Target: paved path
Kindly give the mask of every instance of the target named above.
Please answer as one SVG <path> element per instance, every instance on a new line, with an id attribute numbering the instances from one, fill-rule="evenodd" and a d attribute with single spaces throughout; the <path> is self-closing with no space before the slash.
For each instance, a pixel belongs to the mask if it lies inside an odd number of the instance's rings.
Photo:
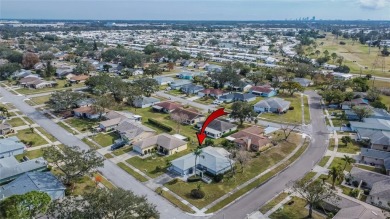
<path id="1" fill-rule="evenodd" d="M 308 91 L 304 94 L 307 94 L 309 98 L 309 102 L 312 126 L 306 127 L 311 134 L 312 140 L 306 152 L 302 155 L 301 159 L 297 160 L 293 165 L 280 174 L 242 198 L 239 201 L 232 204 L 218 212 L 213 218 L 223 219 L 228 219 L 245 218 L 248 213 L 258 210 L 259 206 L 263 205 L 277 194 L 284 190 L 289 182 L 297 180 L 301 178 L 314 167 L 314 166 L 322 157 L 327 149 L 328 141 L 328 132 L 324 120 L 324 116 L 321 103 L 321 97 L 313 91 Z"/>
<path id="2" fill-rule="evenodd" d="M 179 209 L 175 207 L 168 201 L 151 190 L 121 169 L 112 162 L 107 159 L 104 163 L 104 168 L 100 168 L 99 171 L 116 186 L 129 190 L 131 190 L 138 195 L 145 195 L 148 199 L 148 200 L 156 205 L 162 219 L 181 219 L 192 218 L 193 216 L 186 214 Z M 88 145 L 87 145 L 79 139 L 62 128 L 31 106 L 30 106 L 23 101 L 26 97 L 14 95 L 0 86 L 0 93 L 2 97 L 0 101 L 12 103 L 17 108 L 25 115 L 35 122 L 65 145 L 76 145 L 83 149 L 89 149 Z"/>

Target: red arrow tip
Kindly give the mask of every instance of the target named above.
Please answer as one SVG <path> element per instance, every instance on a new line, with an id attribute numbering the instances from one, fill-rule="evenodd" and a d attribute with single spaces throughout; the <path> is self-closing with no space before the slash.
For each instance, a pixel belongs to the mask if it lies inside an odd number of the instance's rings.
<path id="1" fill-rule="evenodd" d="M 201 145 L 205 139 L 206 137 L 206 135 L 203 131 L 202 133 L 198 133 L 196 134 L 197 136 L 198 142 L 200 146 L 201 146 Z"/>

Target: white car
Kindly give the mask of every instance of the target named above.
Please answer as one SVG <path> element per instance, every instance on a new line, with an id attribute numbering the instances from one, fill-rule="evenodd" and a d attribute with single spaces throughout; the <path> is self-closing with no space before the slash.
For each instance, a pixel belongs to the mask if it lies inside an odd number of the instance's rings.
<path id="1" fill-rule="evenodd" d="M 214 104 L 218 105 L 223 103 L 223 101 L 219 100 L 214 100 L 213 103 Z"/>

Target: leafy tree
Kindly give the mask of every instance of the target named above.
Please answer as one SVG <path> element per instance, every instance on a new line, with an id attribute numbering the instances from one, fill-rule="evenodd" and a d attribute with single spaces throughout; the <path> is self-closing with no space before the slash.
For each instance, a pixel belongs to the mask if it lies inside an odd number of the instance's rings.
<path id="1" fill-rule="evenodd" d="M 388 107 L 383 103 L 379 100 L 377 100 L 371 103 L 371 105 L 372 107 L 377 108 L 388 110 Z"/>
<path id="2" fill-rule="evenodd" d="M 369 89 L 367 93 L 367 99 L 373 102 L 378 101 L 376 100 L 380 100 L 380 94 L 381 94 L 380 90 L 374 87 L 370 89 Z"/>
<path id="3" fill-rule="evenodd" d="M 343 56 L 339 56 L 336 61 L 337 64 L 338 62 L 339 66 L 341 66 L 344 60 L 344 57 Z"/>
<path id="4" fill-rule="evenodd" d="M 46 213 L 46 212 L 51 200 L 50 196 L 46 192 L 32 191 L 21 195 L 14 195 L 9 197 L 5 199 L 0 202 L 0 211 L 2 216 L 6 218 L 22 219 L 26 219 L 35 218 L 42 214 Z"/>
<path id="5" fill-rule="evenodd" d="M 48 106 L 57 112 L 68 110 L 73 108 L 77 106 L 76 104 L 78 101 L 86 98 L 86 94 L 78 92 L 74 92 L 70 90 L 66 90 L 64 91 L 57 91 L 51 94 L 51 96 L 48 102 Z"/>
<path id="6" fill-rule="evenodd" d="M 91 173 L 94 170 L 99 167 L 102 167 L 104 159 L 96 154 L 96 151 L 92 150 L 81 150 L 77 145 L 72 147 L 63 147 L 62 152 L 53 147 L 48 147 L 43 149 L 43 156 L 46 160 L 50 160 L 54 166 L 60 170 L 64 173 L 63 180 L 65 184 L 70 185 L 75 179 Z"/>
<path id="7" fill-rule="evenodd" d="M 46 53 L 41 54 L 39 57 L 40 60 L 47 61 L 55 59 L 55 55 L 54 57 L 53 53 L 49 52 L 44 52 Z"/>
<path id="8" fill-rule="evenodd" d="M 94 40 L 93 45 L 93 51 L 97 51 L 98 49 L 97 43 L 96 40 Z"/>
<path id="9" fill-rule="evenodd" d="M 332 52 L 331 57 L 333 61 L 334 64 L 335 62 L 335 61 L 338 57 L 339 56 L 335 53 L 333 53 Z"/>
<path id="10" fill-rule="evenodd" d="M 108 64 L 104 64 L 103 67 L 103 71 L 108 72 L 109 72 L 109 69 L 113 67 L 112 66 Z"/>
<path id="11" fill-rule="evenodd" d="M 346 155 L 345 154 L 343 158 L 340 158 L 344 161 L 345 161 L 344 167 L 343 168 L 343 172 L 345 170 L 347 165 L 350 164 L 354 163 L 354 159 Z"/>
<path id="12" fill-rule="evenodd" d="M 369 107 L 365 106 L 354 106 L 352 109 L 352 111 L 356 114 L 359 119 L 359 121 L 362 121 L 364 117 L 365 118 L 366 118 L 373 114 L 373 110 Z"/>
<path id="13" fill-rule="evenodd" d="M 40 60 L 38 56 L 39 55 L 37 55 L 33 53 L 27 52 L 28 53 L 24 53 L 23 56 L 22 64 L 24 68 L 30 69 L 34 67 L 34 65 L 38 63 Z"/>
<path id="14" fill-rule="evenodd" d="M 22 64 L 23 56 L 23 54 L 17 51 L 10 51 L 6 54 L 5 58 L 11 63 L 17 63 Z"/>
<path id="15" fill-rule="evenodd" d="M 234 67 L 230 64 L 223 68 L 221 72 L 215 72 L 210 76 L 212 80 L 216 82 L 217 83 L 219 88 L 223 88 L 226 82 L 234 83 L 240 81 L 240 79 L 239 77 L 233 68 Z"/>
<path id="16" fill-rule="evenodd" d="M 243 123 L 246 119 L 251 118 L 256 115 L 255 114 L 255 113 L 252 106 L 246 102 L 238 101 L 236 102 L 234 102 L 231 108 L 232 112 L 230 113 L 230 117 L 235 119 L 239 119 L 240 123 L 240 125 L 241 127 Z"/>
<path id="17" fill-rule="evenodd" d="M 332 189 L 335 189 L 335 184 L 336 180 L 342 181 L 340 180 L 342 180 L 344 175 L 343 172 L 343 171 L 340 166 L 334 166 L 332 167 L 331 167 L 328 173 L 328 177 L 331 177 L 332 181 Z"/>
<path id="18" fill-rule="evenodd" d="M 168 70 L 170 71 L 174 69 L 175 65 L 175 63 L 171 62 L 170 61 L 167 65 Z"/>
<path id="19" fill-rule="evenodd" d="M 146 68 L 144 72 L 145 75 L 150 75 L 153 79 L 155 75 L 160 75 L 162 74 L 162 70 L 159 66 L 158 64 L 150 64 L 152 65 L 148 65 L 150 66 Z"/>
<path id="20" fill-rule="evenodd" d="M 329 51 L 327 50 L 326 49 L 323 53 L 325 57 L 328 57 L 329 55 Z"/>
<path id="21" fill-rule="evenodd" d="M 185 121 L 189 120 L 188 119 L 188 115 L 186 114 L 176 113 L 174 114 L 170 114 L 171 119 L 176 122 L 177 126 L 177 132 L 179 135 L 181 126 Z"/>
<path id="22" fill-rule="evenodd" d="M 90 73 L 90 71 L 94 71 L 95 69 L 95 68 L 90 62 L 86 61 L 82 61 L 76 64 L 78 65 L 73 69 L 73 73 L 77 74 L 77 75 L 81 74 Z M 109 70 L 109 69 L 110 68 L 104 70 L 110 71 Z M 105 66 L 104 64 L 103 69 Z M 107 66 L 106 67 L 110 67 L 108 66 Z"/>
<path id="23" fill-rule="evenodd" d="M 96 100 L 92 107 L 96 110 L 95 111 L 99 114 L 99 119 L 101 119 L 104 113 L 107 109 L 108 107 L 112 106 L 115 102 L 111 96 L 103 95 L 104 96 L 99 96 Z"/>
<path id="24" fill-rule="evenodd" d="M 343 92 L 337 89 L 335 90 L 326 90 L 321 93 L 321 95 L 328 104 L 331 104 L 333 102 L 339 103 L 345 99 L 344 96 Z"/>
<path id="25" fill-rule="evenodd" d="M 347 145 L 347 144 L 352 142 L 352 140 L 350 136 L 343 136 L 341 139 L 341 140 L 343 143 L 343 144 Z"/>
<path id="26" fill-rule="evenodd" d="M 346 65 L 341 65 L 334 69 L 335 72 L 345 73 L 349 73 L 350 72 L 350 68 Z"/>
<path id="27" fill-rule="evenodd" d="M 240 163 L 242 173 L 244 171 L 244 167 L 251 159 L 251 155 L 248 151 L 244 150 L 239 150 L 235 155 L 235 160 L 239 163 Z"/>
<path id="28" fill-rule="evenodd" d="M 257 84 L 262 82 L 264 80 L 265 76 L 263 73 L 259 72 L 253 72 L 255 73 L 250 73 L 247 75 L 247 79 L 251 80 L 255 85 L 256 87 L 257 85 Z"/>
<path id="29" fill-rule="evenodd" d="M 302 86 L 297 82 L 289 81 L 287 81 L 282 83 L 280 88 L 284 90 L 284 89 L 288 91 L 291 96 L 296 92 L 302 92 L 304 91 L 304 87 Z"/>
<path id="30" fill-rule="evenodd" d="M 133 192 L 119 188 L 109 190 L 103 189 L 97 189 L 87 194 L 82 197 L 76 198 L 69 196 L 61 200 L 56 200 L 52 202 L 48 210 L 47 214 L 53 218 L 67 219 L 80 218 L 95 218 L 118 219 L 127 219 L 138 218 L 142 219 L 159 218 L 159 213 L 157 210 L 155 205 L 148 203 L 145 196 L 136 196 Z"/>
<path id="31" fill-rule="evenodd" d="M 315 53 L 317 57 L 322 53 L 318 50 L 316 50 Z"/>
<path id="32" fill-rule="evenodd" d="M 211 39 L 207 42 L 212 46 L 215 46 L 219 44 L 219 40 L 215 39 Z"/>
<path id="33" fill-rule="evenodd" d="M 7 79 L 13 73 L 21 69 L 21 68 L 20 64 L 16 63 L 5 63 L 7 64 L 0 65 L 0 79 L 3 80 Z"/>
<path id="34" fill-rule="evenodd" d="M 152 93 L 157 92 L 159 89 L 159 85 L 156 80 L 149 78 L 142 78 L 133 82 L 133 85 L 139 88 L 145 96 L 150 97 Z"/>
<path id="35" fill-rule="evenodd" d="M 52 65 L 50 60 L 46 62 L 45 68 L 43 74 L 44 77 L 48 78 L 53 76 L 56 72 L 56 68 Z"/>
<path id="36" fill-rule="evenodd" d="M 313 207 L 318 204 L 322 201 L 327 199 L 334 198 L 335 194 L 331 189 L 321 182 L 317 181 L 315 181 L 311 183 L 307 183 L 303 180 L 299 180 L 301 181 L 296 181 L 292 187 L 293 191 L 296 192 L 306 201 L 309 206 L 309 213 L 308 218 L 312 218 Z"/>
<path id="37" fill-rule="evenodd" d="M 145 54 L 150 55 L 157 52 L 158 51 L 156 47 L 154 46 L 156 45 L 150 44 L 149 44 L 145 46 L 144 50 L 143 50 Z"/>

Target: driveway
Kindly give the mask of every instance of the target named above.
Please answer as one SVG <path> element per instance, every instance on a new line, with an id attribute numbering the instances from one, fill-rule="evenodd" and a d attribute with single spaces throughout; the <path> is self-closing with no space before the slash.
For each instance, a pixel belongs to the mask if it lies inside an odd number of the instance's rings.
<path id="1" fill-rule="evenodd" d="M 163 198 L 153 191 L 149 189 L 144 185 L 128 174 L 109 160 L 105 160 L 104 167 L 99 169 L 105 177 L 115 184 L 115 185 L 124 189 L 133 191 L 136 195 L 143 195 L 147 197 L 149 202 L 153 203 L 156 205 L 162 219 L 181 219 L 192 218 L 192 216 L 186 214 L 176 207 L 173 206 L 170 202 Z M 46 117 L 40 112 L 35 109 L 24 102 L 25 97 L 14 95 L 0 86 L 1 102 L 7 102 L 11 103 L 23 113 L 35 122 L 65 145 L 73 146 L 77 145 L 82 149 L 89 149 L 89 146 Z"/>

